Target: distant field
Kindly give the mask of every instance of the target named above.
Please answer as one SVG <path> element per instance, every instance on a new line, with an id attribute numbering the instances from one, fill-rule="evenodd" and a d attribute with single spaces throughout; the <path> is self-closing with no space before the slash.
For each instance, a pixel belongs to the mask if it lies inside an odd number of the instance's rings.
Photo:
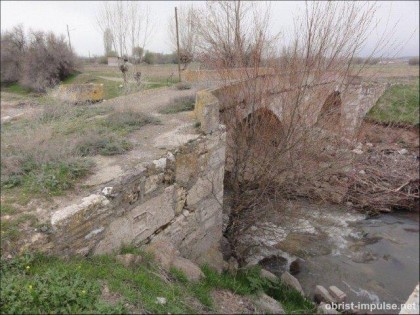
<path id="1" fill-rule="evenodd" d="M 419 78 L 413 84 L 401 84 L 395 85 L 386 90 L 377 103 L 370 111 L 367 115 L 367 119 L 377 122 L 388 124 L 398 124 L 419 126 Z"/>
<path id="2" fill-rule="evenodd" d="M 382 78 L 405 77 L 419 77 L 419 65 L 415 66 L 402 63 L 397 63 L 395 64 L 383 64 L 371 65 L 364 67 L 360 72 L 361 66 L 355 65 L 353 69 L 353 73 L 358 73 L 363 77 L 375 77 Z"/>

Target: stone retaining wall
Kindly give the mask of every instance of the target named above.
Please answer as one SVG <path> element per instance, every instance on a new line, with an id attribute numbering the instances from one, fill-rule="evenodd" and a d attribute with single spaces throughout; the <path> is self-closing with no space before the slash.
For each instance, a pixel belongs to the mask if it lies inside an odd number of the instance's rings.
<path id="1" fill-rule="evenodd" d="M 98 187 L 97 192 L 82 199 L 77 203 L 61 209 L 51 215 L 51 229 L 47 245 L 42 247 L 56 254 L 63 255 L 79 254 L 83 255 L 109 253 L 117 250 L 124 244 L 140 245 L 164 238 L 168 238 L 183 256 L 199 263 L 205 262 L 220 266 L 223 257 L 218 249 L 222 233 L 222 208 L 226 134 L 224 126 L 218 124 L 218 117 L 211 117 L 218 113 L 218 104 L 205 90 L 196 97 L 201 106 L 197 108 L 207 108 L 205 103 L 208 99 L 217 110 L 198 114 L 205 129 L 197 139 L 180 146 L 159 159 L 140 165 L 129 174 L 107 183 L 105 187 Z"/>

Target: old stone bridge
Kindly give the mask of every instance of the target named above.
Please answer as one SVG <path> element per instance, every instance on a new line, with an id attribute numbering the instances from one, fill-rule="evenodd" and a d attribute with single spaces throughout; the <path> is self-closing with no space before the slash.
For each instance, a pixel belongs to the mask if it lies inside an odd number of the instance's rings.
<path id="1" fill-rule="evenodd" d="M 347 136 L 354 134 L 360 117 L 364 115 L 383 92 L 384 86 L 356 82 L 354 78 L 350 78 L 353 83 L 339 82 L 333 75 L 321 81 L 314 77 L 312 83 L 294 87 L 291 80 L 279 80 L 269 76 L 265 76 L 250 84 L 246 81 L 237 82 L 221 88 L 202 90 L 196 94 L 195 117 L 191 119 L 191 126 L 198 120 L 201 130 L 193 137 L 170 150 L 164 155 L 137 166 L 128 172 L 94 188 L 89 195 L 72 204 L 53 212 L 50 219 L 51 229 L 47 244 L 43 244 L 42 249 L 61 255 L 76 254 L 85 255 L 107 253 L 117 250 L 124 244 L 143 245 L 161 239 L 169 239 L 183 256 L 199 263 L 205 262 L 216 267 L 221 265 L 222 256 L 219 250 L 219 243 L 222 237 L 223 182 L 225 169 L 226 143 L 226 126 L 221 123 L 221 113 L 234 109 L 242 118 L 265 107 L 281 121 L 287 119 L 291 106 L 289 101 L 299 89 L 308 89 L 304 100 L 305 124 L 314 124 L 323 108 L 323 102 L 313 100 L 326 100 L 329 95 L 340 95 L 340 108 L 339 123 Z M 245 96 L 257 93 L 256 89 L 262 87 L 265 92 L 264 97 L 248 106 L 242 106 Z"/>

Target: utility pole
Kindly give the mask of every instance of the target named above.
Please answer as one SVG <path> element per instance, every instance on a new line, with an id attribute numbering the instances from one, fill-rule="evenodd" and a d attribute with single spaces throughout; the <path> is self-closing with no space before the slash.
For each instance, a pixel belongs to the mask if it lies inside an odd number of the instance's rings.
<path id="1" fill-rule="evenodd" d="M 175 12 L 176 28 L 177 46 L 178 64 L 178 68 L 179 80 L 181 83 L 181 76 L 180 61 L 180 57 L 179 40 L 178 22 L 177 7 L 175 7 Z"/>
<path id="2" fill-rule="evenodd" d="M 70 50 L 72 51 L 71 43 L 70 38 L 69 27 L 67 24 L 67 31 L 69 43 Z"/>

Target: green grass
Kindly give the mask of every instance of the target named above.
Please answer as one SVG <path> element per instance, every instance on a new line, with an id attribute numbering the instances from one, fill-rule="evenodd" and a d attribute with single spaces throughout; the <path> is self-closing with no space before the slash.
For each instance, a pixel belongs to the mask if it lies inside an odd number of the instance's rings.
<path id="1" fill-rule="evenodd" d="M 16 187 L 23 187 L 23 191 L 33 194 L 42 195 L 61 195 L 64 191 L 74 187 L 75 184 L 79 179 L 84 177 L 89 174 L 93 163 L 88 160 L 77 158 L 65 161 L 57 162 L 40 163 L 34 160 L 29 160 L 24 162 L 19 173 L 2 176 L 2 188 L 8 189 Z"/>
<path id="2" fill-rule="evenodd" d="M 184 96 L 176 98 L 171 102 L 171 104 L 165 107 L 159 111 L 160 113 L 165 114 L 172 114 L 185 111 L 190 111 L 194 110 L 195 102 L 195 96 Z"/>
<path id="3" fill-rule="evenodd" d="M 1 83 L 1 91 L 17 94 L 25 96 L 31 93 L 31 90 L 22 86 L 18 83 Z"/>
<path id="4" fill-rule="evenodd" d="M 376 122 L 386 124 L 406 125 L 411 126 L 419 126 L 419 81 L 417 80 L 416 84 L 401 84 L 393 86 L 386 90 L 384 94 L 380 98 L 375 106 L 371 109 L 367 115 L 367 119 Z"/>
<path id="5" fill-rule="evenodd" d="M 224 273 L 220 274 L 205 265 L 202 269 L 206 277 L 198 282 L 190 283 L 181 271 L 172 268 L 167 275 L 159 270 L 151 257 L 145 257 L 139 266 L 125 267 L 117 261 L 113 255 L 97 256 L 87 258 L 75 257 L 67 259 L 41 255 L 29 255 L 25 254 L 10 260 L 1 260 L 1 292 L 0 313 L 38 313 L 96 313 L 100 314 L 127 313 L 129 305 L 131 312 L 144 313 L 183 313 L 198 313 L 204 311 L 212 311 L 216 301 L 211 300 L 211 292 L 215 289 L 227 289 L 241 295 L 255 296 L 263 290 L 283 302 L 286 312 L 309 313 L 314 312 L 314 305 L 303 298 L 298 298 L 299 293 L 285 287 L 280 283 L 274 283 L 261 277 L 259 268 L 253 268 L 240 271 L 235 275 Z M 120 297 L 113 306 L 101 299 L 101 288 L 105 283 L 109 290 Z M 124 247 L 121 252 L 144 255 L 144 253 L 133 247 Z M 157 297 L 165 297 L 168 302 L 164 305 L 156 303 Z M 192 297 L 199 300 L 202 304 L 190 303 Z"/>

